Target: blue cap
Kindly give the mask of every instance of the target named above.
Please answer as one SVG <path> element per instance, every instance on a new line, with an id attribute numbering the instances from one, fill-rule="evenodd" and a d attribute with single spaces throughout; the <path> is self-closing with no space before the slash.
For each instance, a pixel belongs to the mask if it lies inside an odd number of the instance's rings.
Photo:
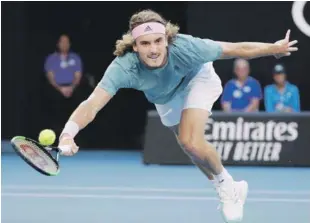
<path id="1" fill-rule="evenodd" d="M 280 64 L 278 64 L 274 67 L 273 72 L 273 74 L 286 74 L 286 72 L 284 66 Z"/>

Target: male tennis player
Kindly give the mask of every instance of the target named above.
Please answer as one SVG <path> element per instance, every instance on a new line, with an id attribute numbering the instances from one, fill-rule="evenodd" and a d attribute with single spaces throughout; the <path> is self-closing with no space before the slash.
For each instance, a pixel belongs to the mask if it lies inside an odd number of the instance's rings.
<path id="1" fill-rule="evenodd" d="M 292 46 L 298 41 L 289 41 L 289 30 L 284 39 L 274 43 L 253 43 L 245 42 L 237 43 L 219 42 L 207 39 L 201 39 L 186 35 L 178 34 L 178 27 L 166 21 L 158 14 L 150 10 L 145 10 L 131 16 L 129 27 L 129 32 L 116 42 L 116 49 L 114 53 L 117 56 L 107 69 L 101 81 L 87 100 L 83 101 L 73 113 L 66 124 L 60 137 L 59 146 L 70 145 L 72 150 L 64 155 L 73 155 L 79 150 L 73 139 L 78 132 L 90 123 L 95 117 L 98 111 L 104 107 L 120 88 L 132 88 L 143 91 L 147 99 L 155 104 L 163 124 L 174 131 L 181 146 L 192 160 L 214 184 L 221 202 L 223 217 L 226 222 L 240 222 L 243 217 L 243 207 L 247 194 L 248 186 L 245 181 L 235 182 L 232 177 L 223 166 L 217 153 L 213 146 L 205 141 L 204 134 L 205 124 L 211 112 L 213 104 L 219 97 L 222 92 L 221 82 L 212 65 L 213 60 L 241 57 L 248 59 L 258 57 L 274 55 L 278 58 L 284 56 L 289 56 L 291 52 L 298 49 Z"/>

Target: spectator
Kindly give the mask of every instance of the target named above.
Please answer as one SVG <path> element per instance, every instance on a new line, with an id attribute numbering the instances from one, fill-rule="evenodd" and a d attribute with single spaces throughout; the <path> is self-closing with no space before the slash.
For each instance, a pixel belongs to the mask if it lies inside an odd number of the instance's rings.
<path id="1" fill-rule="evenodd" d="M 278 64 L 274 68 L 273 72 L 273 76 L 275 84 L 269 85 L 264 88 L 265 94 L 265 108 L 267 112 L 300 112 L 300 100 L 298 87 L 294 85 L 289 83 L 286 78 L 286 74 L 285 69 L 283 65 Z"/>
<path id="2" fill-rule="evenodd" d="M 61 35 L 58 44 L 58 51 L 50 55 L 47 59 L 45 63 L 45 70 L 50 84 L 66 98 L 70 98 L 74 90 L 79 84 L 81 79 L 82 73 L 81 61 L 80 57 L 76 54 L 70 51 L 70 41 L 68 35 Z"/>
<path id="3" fill-rule="evenodd" d="M 68 116 L 73 110 L 80 101 L 81 99 L 77 96 L 76 92 L 81 80 L 82 76 L 82 65 L 80 57 L 75 53 L 70 50 L 70 38 L 66 35 L 61 35 L 58 42 L 57 47 L 57 51 L 48 56 L 45 62 L 44 66 L 49 86 L 45 91 L 47 95 L 44 96 L 44 100 L 46 104 L 48 119 L 50 120 L 50 128 L 52 128 L 57 132 L 61 131 L 61 127 L 65 123 Z"/>
<path id="4" fill-rule="evenodd" d="M 232 112 L 236 111 L 241 112 L 254 112 L 259 110 L 259 104 L 262 97 L 262 91 L 261 86 L 257 80 L 249 76 L 250 71 L 250 67 L 248 61 L 241 59 L 236 59 L 234 62 L 234 72 L 236 76 L 236 79 L 233 79 L 226 83 L 223 92 L 221 100 L 222 107 L 224 111 L 228 112 Z"/>

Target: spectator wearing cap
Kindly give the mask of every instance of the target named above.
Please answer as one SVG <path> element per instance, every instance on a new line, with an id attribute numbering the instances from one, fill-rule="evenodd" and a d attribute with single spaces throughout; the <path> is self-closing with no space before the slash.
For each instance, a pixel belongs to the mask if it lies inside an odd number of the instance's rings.
<path id="1" fill-rule="evenodd" d="M 264 100 L 266 112 L 300 112 L 300 100 L 299 91 L 296 85 L 291 84 L 287 81 L 286 72 L 284 66 L 278 63 L 273 70 L 273 78 L 275 83 L 270 85 L 266 86 L 264 90 Z"/>
<path id="2" fill-rule="evenodd" d="M 221 100 L 222 107 L 224 111 L 229 112 L 255 112 L 259 110 L 259 104 L 262 97 L 262 89 L 260 83 L 254 78 L 249 75 L 250 71 L 250 67 L 248 61 L 243 59 L 238 59 L 234 61 L 234 72 L 236 76 L 236 79 L 233 79 L 227 82 L 224 88 Z"/>

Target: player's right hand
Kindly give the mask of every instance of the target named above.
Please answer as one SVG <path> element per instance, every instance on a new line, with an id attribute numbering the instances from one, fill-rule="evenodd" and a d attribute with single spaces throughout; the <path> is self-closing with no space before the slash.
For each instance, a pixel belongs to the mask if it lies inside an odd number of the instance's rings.
<path id="1" fill-rule="evenodd" d="M 61 136 L 59 140 L 58 148 L 60 148 L 64 146 L 67 147 L 71 148 L 69 149 L 71 150 L 67 151 L 62 152 L 62 155 L 69 156 L 71 156 L 77 153 L 79 149 L 79 147 L 75 144 L 74 140 L 70 135 L 66 134 L 65 134 Z"/>

